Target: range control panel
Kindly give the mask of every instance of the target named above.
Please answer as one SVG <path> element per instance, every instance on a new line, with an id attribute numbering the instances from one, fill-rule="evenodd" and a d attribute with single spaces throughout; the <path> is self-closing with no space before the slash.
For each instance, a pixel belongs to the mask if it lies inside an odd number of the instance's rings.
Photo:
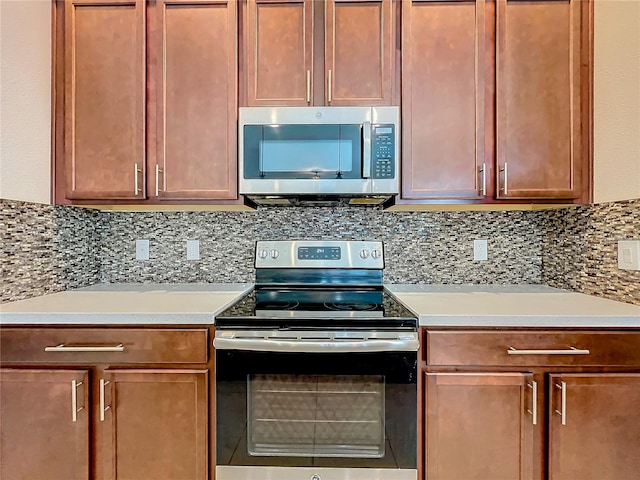
<path id="1" fill-rule="evenodd" d="M 255 263 L 256 268 L 335 268 L 358 269 L 380 269 L 384 268 L 383 245 L 381 241 L 338 241 L 311 240 L 307 241 L 260 241 L 256 242 Z"/>
<path id="2" fill-rule="evenodd" d="M 377 124 L 372 126 L 371 147 L 372 145 L 372 178 L 395 178 L 395 126 L 391 124 L 383 125 Z"/>

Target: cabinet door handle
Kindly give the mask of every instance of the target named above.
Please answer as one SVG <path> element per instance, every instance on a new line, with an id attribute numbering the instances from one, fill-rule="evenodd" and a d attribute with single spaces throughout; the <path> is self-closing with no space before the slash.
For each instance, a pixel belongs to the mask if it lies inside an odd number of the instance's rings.
<path id="1" fill-rule="evenodd" d="M 124 352 L 125 348 L 122 342 L 116 345 L 110 346 L 68 346 L 64 344 L 60 344 L 56 346 L 49 346 L 45 347 L 44 351 L 47 352 Z"/>
<path id="2" fill-rule="evenodd" d="M 330 104 L 332 101 L 332 71 L 330 68 L 328 71 L 328 103 Z"/>
<path id="3" fill-rule="evenodd" d="M 483 163 L 480 171 L 481 171 L 482 176 L 481 189 L 481 194 L 482 196 L 486 196 L 486 163 Z"/>
<path id="4" fill-rule="evenodd" d="M 100 412 L 100 420 L 102 423 L 105 419 L 105 412 L 112 407 L 108 406 L 105 406 L 105 386 L 109 384 L 110 382 L 103 379 L 100 379 L 100 406 L 99 404 Z"/>
<path id="5" fill-rule="evenodd" d="M 556 388 L 560 389 L 561 393 L 561 409 L 559 410 L 555 409 L 555 413 L 559 414 L 561 417 L 561 423 L 564 427 L 566 424 L 566 382 L 562 381 L 558 384 L 558 383 L 555 384 Z"/>
<path id="6" fill-rule="evenodd" d="M 590 349 L 579 349 L 573 346 L 568 349 L 517 349 L 513 347 L 509 347 L 507 351 L 508 355 L 590 355 Z"/>
<path id="7" fill-rule="evenodd" d="M 134 163 L 134 174 L 135 192 L 135 196 L 138 196 L 140 192 L 139 183 L 139 174 L 142 170 L 138 167 L 138 163 Z"/>
<path id="8" fill-rule="evenodd" d="M 77 388 L 85 383 L 81 381 L 72 380 L 72 421 L 75 422 L 77 421 L 77 413 L 84 409 L 84 406 L 79 408 L 77 406 Z"/>
<path id="9" fill-rule="evenodd" d="M 165 191 L 162 189 L 160 189 L 159 182 L 159 175 L 160 173 L 164 173 L 162 169 L 159 166 L 159 164 L 155 164 L 155 196 L 158 197 L 160 191 Z"/>
<path id="10" fill-rule="evenodd" d="M 311 71 L 307 69 L 306 74 L 306 102 L 309 103 L 311 102 Z"/>
<path id="11" fill-rule="evenodd" d="M 537 411 L 537 381 L 533 381 L 527 384 L 528 387 L 532 389 L 532 409 L 527 411 L 532 415 L 532 424 L 537 426 L 537 416 L 538 418 Z"/>
<path id="12" fill-rule="evenodd" d="M 503 189 L 504 195 L 508 195 L 508 165 L 506 161 L 504 165 L 500 170 L 500 171 L 504 172 L 504 181 L 502 191 Z"/>

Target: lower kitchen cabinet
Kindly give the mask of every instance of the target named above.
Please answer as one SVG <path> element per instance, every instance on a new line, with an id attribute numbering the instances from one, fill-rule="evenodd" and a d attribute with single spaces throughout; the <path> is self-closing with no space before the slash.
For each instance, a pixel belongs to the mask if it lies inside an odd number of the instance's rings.
<path id="1" fill-rule="evenodd" d="M 427 373 L 425 381 L 426 389 L 426 479 L 446 480 L 532 479 L 533 456 L 532 451 L 534 437 L 531 405 L 536 399 L 529 388 L 533 383 L 532 375 L 520 373 Z"/>
<path id="2" fill-rule="evenodd" d="M 89 478 L 89 431 L 88 398 L 88 370 L 30 369 L 26 370 L 2 368 L 0 372 L 0 477 L 4 480 L 58 480 L 62 479 L 79 480 Z"/>
<path id="3" fill-rule="evenodd" d="M 640 392 L 640 373 L 622 374 L 571 374 L 549 375 L 550 400 L 549 435 L 549 480 L 622 480 L 640 478 Z"/>
<path id="4" fill-rule="evenodd" d="M 422 346 L 424 354 L 424 459 L 423 471 L 425 480 L 625 480 L 640 478 L 640 391 L 640 333 L 639 329 L 619 330 L 492 330 L 429 329 L 424 331 Z"/>
<path id="5" fill-rule="evenodd" d="M 98 413 L 102 424 L 102 440 L 105 462 L 105 478 L 111 480 L 169 479 L 204 480 L 208 479 L 207 442 L 208 423 L 207 416 L 207 371 L 187 370 L 115 370 L 105 372 L 100 380 L 101 400 Z"/>
<path id="6" fill-rule="evenodd" d="M 209 372 L 213 367 L 213 356 L 208 354 L 210 331 L 205 328 L 11 328 L 0 329 L 0 418 L 1 424 L 0 479 L 12 480 L 208 480 L 213 470 L 209 465 L 213 419 L 209 412 L 210 389 Z"/>

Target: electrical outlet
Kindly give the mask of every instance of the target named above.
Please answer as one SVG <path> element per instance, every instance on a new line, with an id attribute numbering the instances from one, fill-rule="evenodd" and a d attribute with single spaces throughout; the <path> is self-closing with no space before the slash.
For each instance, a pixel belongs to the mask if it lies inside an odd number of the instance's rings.
<path id="1" fill-rule="evenodd" d="M 149 260 L 149 239 L 137 239 L 136 242 L 136 260 Z"/>
<path id="2" fill-rule="evenodd" d="M 618 268 L 628 270 L 640 270 L 640 240 L 622 240 L 618 242 Z"/>
<path id="3" fill-rule="evenodd" d="M 199 240 L 187 240 L 186 245 L 186 254 L 187 260 L 200 260 L 199 244 Z"/>
<path id="4" fill-rule="evenodd" d="M 488 260 L 488 254 L 487 239 L 477 239 L 479 240 L 474 240 L 473 244 L 474 250 L 474 261 L 484 261 Z"/>

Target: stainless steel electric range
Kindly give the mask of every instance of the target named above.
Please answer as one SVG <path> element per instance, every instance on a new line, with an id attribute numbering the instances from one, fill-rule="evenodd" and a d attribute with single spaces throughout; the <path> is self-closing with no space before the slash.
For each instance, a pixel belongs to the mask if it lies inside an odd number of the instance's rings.
<path id="1" fill-rule="evenodd" d="M 383 288 L 384 249 L 380 241 L 260 241 L 255 246 L 256 285 L 253 291 L 216 316 L 215 350 L 216 360 L 216 479 L 221 480 L 417 480 L 417 351 L 419 346 L 416 317 Z"/>

